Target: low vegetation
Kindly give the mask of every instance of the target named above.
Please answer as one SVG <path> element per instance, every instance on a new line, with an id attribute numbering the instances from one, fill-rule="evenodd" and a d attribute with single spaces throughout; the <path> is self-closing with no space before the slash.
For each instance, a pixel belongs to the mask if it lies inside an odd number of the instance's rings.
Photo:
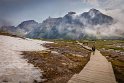
<path id="1" fill-rule="evenodd" d="M 83 40 L 79 42 L 85 43 L 83 44 L 90 46 L 91 48 L 94 44 L 95 45 L 97 49 L 101 51 L 101 52 L 112 64 L 114 71 L 116 79 L 118 82 L 119 83 L 124 83 L 124 40 L 94 40 L 86 41 L 88 40 Z"/>
<path id="2" fill-rule="evenodd" d="M 90 51 L 87 50 L 82 48 L 81 46 L 76 44 L 75 42 L 70 41 L 66 42 L 68 41 L 55 41 L 55 43 L 49 43 L 49 44 L 47 43 L 42 46 L 44 46 L 48 48 L 49 48 L 49 50 L 39 51 L 24 51 L 22 55 L 23 55 L 23 58 L 28 59 L 28 62 L 34 64 L 34 66 L 38 67 L 43 71 L 43 75 L 44 79 L 47 79 L 43 82 L 46 83 L 67 83 L 68 80 L 75 74 L 80 72 L 89 60 L 90 56 Z"/>
<path id="3" fill-rule="evenodd" d="M 0 31 L 0 35 L 12 36 L 16 36 L 9 33 L 2 31 Z"/>
<path id="4" fill-rule="evenodd" d="M 119 83 L 124 83 L 124 78 L 123 80 L 124 76 L 124 55 L 119 55 L 121 54 L 114 52 L 116 51 L 111 51 L 101 50 L 101 52 L 105 57 L 106 55 L 106 57 L 112 64 L 114 70 L 115 76 L 118 82 Z"/>
<path id="5" fill-rule="evenodd" d="M 90 51 L 87 50 L 81 47 L 81 46 L 77 44 L 75 40 L 51 40 L 56 43 L 49 43 L 43 44 L 43 46 L 49 48 L 49 51 L 24 51 L 23 54 L 22 54 L 25 59 L 28 59 L 28 62 L 34 64 L 34 66 L 39 67 L 43 72 L 43 76 L 45 80 L 44 83 L 67 83 L 67 82 L 75 73 L 79 73 L 81 71 L 88 61 L 90 56 Z M 124 83 L 124 46 L 124 40 L 81 40 L 79 41 L 85 45 L 89 45 L 87 46 L 92 47 L 94 44 L 96 48 L 97 49 L 101 51 L 101 52 L 112 64 L 116 78 L 118 82 L 119 83 Z M 1 31 L 0 30 L 0 35 L 3 35 L 16 37 L 18 36 L 14 35 Z M 49 41 L 51 41 L 50 39 Z"/>

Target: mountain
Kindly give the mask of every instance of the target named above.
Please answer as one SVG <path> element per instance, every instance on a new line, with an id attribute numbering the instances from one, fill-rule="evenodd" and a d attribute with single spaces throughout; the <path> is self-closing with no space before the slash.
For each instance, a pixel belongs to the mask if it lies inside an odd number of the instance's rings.
<path id="1" fill-rule="evenodd" d="M 54 36 L 58 33 L 54 31 L 57 29 L 55 29 L 57 25 L 61 22 L 62 18 L 49 18 L 51 17 L 48 18 L 41 23 L 40 22 L 37 28 L 36 28 L 31 32 L 27 35 L 27 37 L 36 38 L 51 38 L 53 36 L 54 39 Z"/>
<path id="2" fill-rule="evenodd" d="M 25 21 L 20 24 L 16 27 L 15 28 L 15 33 L 19 35 L 24 36 L 31 38 L 40 38 L 57 39 L 74 39 L 91 38 L 96 38 L 96 35 L 94 34 L 90 34 L 89 31 L 93 33 L 98 33 L 97 36 L 100 32 L 98 31 L 101 29 L 103 29 L 103 27 L 98 28 L 96 32 L 95 28 L 96 30 L 96 26 L 105 26 L 105 27 L 109 26 L 113 24 L 114 20 L 111 16 L 108 16 L 102 13 L 98 10 L 94 9 L 91 9 L 87 12 L 85 12 L 81 14 L 76 14 L 76 12 L 68 12 L 65 16 L 57 18 L 53 18 L 49 17 L 41 23 L 37 23 L 36 21 L 32 20 Z"/>
<path id="3" fill-rule="evenodd" d="M 33 20 L 26 20 L 28 21 L 24 21 L 17 26 L 16 27 L 14 26 L 4 26 L 0 27 L 1 32 L 2 31 L 5 31 L 15 35 L 21 36 L 25 36 L 35 29 L 36 27 L 37 25 L 38 27 L 38 22 L 37 22 Z"/>
<path id="4" fill-rule="evenodd" d="M 90 9 L 89 12 L 85 12 L 81 14 L 80 18 L 85 19 L 86 20 L 86 24 L 96 25 L 101 24 L 99 25 L 106 24 L 112 24 L 113 20 L 113 18 L 104 14 L 103 14 L 98 10 L 94 9 Z"/>
<path id="5" fill-rule="evenodd" d="M 80 39 L 88 37 L 88 35 L 85 31 L 85 29 L 90 28 L 88 27 L 92 28 L 93 26 L 102 25 L 108 25 L 108 26 L 112 24 L 114 19 L 111 17 L 101 13 L 99 10 L 94 9 L 90 9 L 88 12 L 84 12 L 84 13 L 78 15 L 74 12 L 68 12 L 68 14 L 67 14 L 63 17 L 56 18 L 52 18 L 50 17 L 43 21 L 38 28 L 33 31 L 27 35 L 27 37 L 34 38 L 40 38 L 57 39 Z"/>
<path id="6" fill-rule="evenodd" d="M 38 22 L 37 22 L 33 20 L 27 20 L 29 21 L 25 21 L 21 23 L 17 26 L 17 30 L 15 31 L 22 33 L 23 35 L 27 35 L 28 34 L 32 31 L 38 26 Z"/>

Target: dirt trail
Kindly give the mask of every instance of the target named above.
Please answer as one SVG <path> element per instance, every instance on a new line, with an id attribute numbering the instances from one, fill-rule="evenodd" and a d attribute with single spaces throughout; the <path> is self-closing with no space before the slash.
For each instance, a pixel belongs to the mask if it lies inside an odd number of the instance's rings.
<path id="1" fill-rule="evenodd" d="M 42 77 L 42 73 L 40 72 L 42 72 L 39 68 L 35 68 L 32 64 L 27 63 L 27 60 L 26 59 L 22 59 L 22 56 L 20 56 L 21 52 L 19 51 L 37 51 L 47 49 L 41 46 L 41 44 L 42 44 L 46 41 L 35 40 L 29 39 L 13 38 L 15 37 L 4 36 L 0 35 L 0 83 L 5 83 L 3 82 L 12 83 L 33 83 L 34 81 L 34 80 L 38 82 L 39 82 L 43 81 Z"/>

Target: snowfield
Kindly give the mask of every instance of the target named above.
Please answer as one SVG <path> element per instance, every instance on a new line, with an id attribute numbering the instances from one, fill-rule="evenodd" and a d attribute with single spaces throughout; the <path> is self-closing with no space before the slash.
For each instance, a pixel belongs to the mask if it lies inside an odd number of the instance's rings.
<path id="1" fill-rule="evenodd" d="M 44 50 L 47 48 L 44 48 L 41 44 L 45 43 L 46 41 L 37 40 L 29 39 L 16 38 L 14 37 L 4 36 L 0 35 L 0 83 L 5 83 L 3 82 L 12 83 L 33 83 L 35 81 L 40 82 L 44 80 L 43 78 L 42 80 L 42 72 L 44 71 L 42 71 L 38 68 L 35 67 L 31 64 L 27 62 L 27 60 L 22 58 L 21 51 L 35 51 Z"/>

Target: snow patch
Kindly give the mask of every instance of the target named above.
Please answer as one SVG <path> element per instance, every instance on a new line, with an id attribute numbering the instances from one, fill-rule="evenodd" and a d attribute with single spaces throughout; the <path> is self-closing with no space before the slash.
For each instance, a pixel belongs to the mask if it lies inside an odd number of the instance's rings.
<path id="1" fill-rule="evenodd" d="M 13 38 L 15 37 L 4 36 L 0 35 L 0 50 L 1 48 L 0 53 L 0 83 L 5 82 L 5 81 L 11 83 L 33 83 L 34 81 L 34 80 L 38 82 L 39 82 L 43 81 L 42 77 L 43 77 L 41 72 L 44 72 L 42 71 L 38 68 L 34 67 L 32 64 L 28 63 L 26 59 L 22 59 L 21 52 L 19 51 L 36 51 L 43 50 L 47 49 L 40 45 L 46 42 L 46 41 L 37 40 L 29 39 Z"/>

